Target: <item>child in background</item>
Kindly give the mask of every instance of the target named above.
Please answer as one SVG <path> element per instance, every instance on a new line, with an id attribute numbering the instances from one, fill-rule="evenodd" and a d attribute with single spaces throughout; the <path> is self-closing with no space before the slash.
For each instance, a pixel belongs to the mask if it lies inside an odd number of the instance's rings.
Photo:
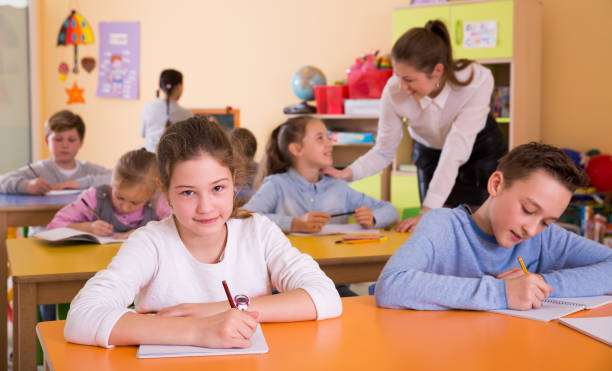
<path id="1" fill-rule="evenodd" d="M 173 69 L 167 69 L 162 71 L 159 81 L 159 88 L 157 91 L 157 99 L 147 104 L 143 110 L 140 129 L 140 134 L 145 140 L 144 147 L 149 151 L 155 153 L 159 140 L 167 126 L 173 123 L 185 120 L 193 115 L 190 111 L 180 106 L 178 103 L 183 91 L 183 76 L 181 72 Z M 164 99 L 159 98 L 160 89 L 164 94 Z"/>
<path id="2" fill-rule="evenodd" d="M 259 178 L 264 178 L 261 187 L 244 207 L 249 210 L 262 213 L 279 225 L 284 232 L 318 232 L 330 220 L 331 214 L 351 212 L 356 222 L 365 228 L 384 227 L 398 219 L 398 212 L 391 203 L 374 199 L 352 189 L 345 181 L 321 175 L 321 169 L 332 165 L 332 144 L 328 137 L 327 129 L 321 120 L 308 116 L 301 116 L 289 119 L 273 131 L 267 145 L 263 168 Z M 347 223 L 348 215 L 331 218 L 333 223 Z"/>
<path id="3" fill-rule="evenodd" d="M 253 188 L 254 179 L 258 169 L 258 163 L 254 161 L 254 157 L 257 150 L 257 142 L 255 137 L 250 130 L 243 128 L 235 128 L 229 132 L 229 139 L 234 151 L 242 156 L 246 164 L 246 175 L 245 184 L 238 187 L 237 199 L 245 202 L 249 200 L 253 194 L 254 189 Z"/>
<path id="4" fill-rule="evenodd" d="M 76 201 L 62 208 L 48 225 L 47 229 L 63 227 L 69 227 L 102 236 L 107 236 L 115 234 L 117 238 L 127 238 L 135 229 L 145 225 L 150 221 L 163 219 L 170 215 L 171 211 L 165 198 L 157 193 L 156 179 L 158 175 L 158 168 L 155 154 L 149 152 L 144 149 L 127 152 L 119 160 L 113 172 L 111 185 L 104 185 L 90 188 L 82 193 Z"/>
<path id="5" fill-rule="evenodd" d="M 158 145 L 158 155 L 161 187 L 174 213 L 173 217 L 149 224 L 133 233 L 120 249 L 109 266 L 89 280 L 72 302 L 65 328 L 65 336 L 68 341 L 101 346 L 144 344 L 168 344 L 213 347 L 247 347 L 258 321 L 269 322 L 314 320 L 335 317 L 341 313 L 341 302 L 331 281 L 312 258 L 293 247 L 277 226 L 266 218 L 239 210 L 234 206 L 234 177 L 240 177 L 228 138 L 220 126 L 200 115 L 170 126 L 163 135 Z M 249 313 L 231 309 L 222 285 L 225 279 L 232 293 L 250 296 Z M 134 301 L 135 312 L 127 308 Z M 273 289 L 279 290 L 279 294 L 271 295 Z"/>
<path id="6" fill-rule="evenodd" d="M 49 148 L 52 157 L 3 175 L 0 180 L 0 193 L 15 193 L 41 195 L 53 190 L 72 189 L 85 189 L 89 187 L 109 183 L 111 171 L 101 166 L 76 160 L 76 156 L 83 144 L 85 132 L 85 126 L 81 117 L 68 110 L 64 110 L 53 114 L 45 124 L 45 141 Z"/>
<path id="7" fill-rule="evenodd" d="M 566 208 L 575 189 L 588 184 L 586 177 L 562 151 L 544 144 L 531 143 L 517 147 L 501 159 L 496 171 L 489 177 L 488 186 L 489 197 L 473 215 L 467 207 L 460 206 L 454 209 L 435 209 L 425 215 L 410 238 L 393 254 L 380 275 L 375 290 L 377 305 L 390 308 L 435 309 L 448 309 L 452 308 L 478 310 L 508 309 L 527 310 L 539 307 L 547 296 L 564 297 L 595 296 L 612 292 L 612 250 L 593 241 L 581 237 L 554 224 Z M 516 260 L 521 256 L 530 274 L 524 274 Z"/>

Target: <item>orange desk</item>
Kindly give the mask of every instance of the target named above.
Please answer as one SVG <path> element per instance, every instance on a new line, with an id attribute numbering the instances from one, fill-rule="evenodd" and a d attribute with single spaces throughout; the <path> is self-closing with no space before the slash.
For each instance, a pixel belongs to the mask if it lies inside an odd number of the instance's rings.
<path id="1" fill-rule="evenodd" d="M 35 330 L 37 305 L 70 302 L 89 278 L 98 271 L 106 268 L 119 248 L 119 244 L 100 245 L 92 244 L 77 244 L 62 246 L 49 246 L 36 239 L 15 239 L 8 241 L 8 255 L 12 271 L 14 290 L 14 322 L 13 337 L 14 349 L 13 361 L 15 370 L 35 370 L 36 363 Z M 385 231 L 389 241 L 356 245 L 347 245 L 333 244 L 339 236 L 299 237 L 289 237 L 293 244 L 303 252 L 308 253 L 319 263 L 323 271 L 337 283 L 372 281 L 376 280 L 383 266 L 391 254 L 408 238 L 409 234 L 390 231 Z"/>
<path id="2" fill-rule="evenodd" d="M 7 271 L 6 264 L 7 260 L 6 251 L 7 229 L 9 227 L 45 225 L 50 222 L 57 211 L 67 204 L 73 201 L 77 198 L 78 194 L 73 194 L 50 196 L 39 196 L 12 194 L 0 194 L 0 277 L 7 277 Z M 6 369 L 7 351 L 8 347 L 7 338 L 7 290 L 6 285 L 0 285 L 0 369 Z"/>
<path id="3" fill-rule="evenodd" d="M 38 323 L 37 332 L 44 351 L 46 367 L 55 371 L 144 370 L 289 370 L 293 371 L 336 370 L 525 370 L 612 370 L 612 347 L 584 335 L 554 321 L 546 323 L 485 312 L 455 311 L 420 311 L 380 309 L 375 306 L 373 296 L 343 298 L 344 312 L 340 318 L 322 321 L 263 325 L 263 331 L 270 349 L 267 354 L 255 355 L 150 359 L 138 360 L 135 356 L 137 348 L 133 346 L 110 349 L 67 343 L 63 337 L 64 321 Z M 582 312 L 573 316 L 595 316 L 612 315 L 612 304 L 604 307 Z"/>
<path id="4" fill-rule="evenodd" d="M 37 314 L 36 307 L 40 304 L 52 304 L 70 302 L 88 279 L 108 265 L 120 246 L 119 244 L 100 245 L 94 244 L 79 244 L 56 247 L 46 245 L 36 239 L 13 239 L 7 241 L 8 257 L 12 272 L 14 293 L 13 298 L 13 360 L 14 370 L 36 370 L 36 341 L 34 329 L 37 321 Z"/>
<path id="5" fill-rule="evenodd" d="M 381 235 L 387 236 L 388 241 L 363 244 L 335 244 L 334 242 L 342 237 L 337 235 L 305 237 L 288 236 L 291 243 L 301 251 L 310 255 L 318 262 L 322 270 L 337 284 L 376 281 L 383 267 L 392 254 L 409 238 L 410 234 L 393 231 L 381 231 Z"/>

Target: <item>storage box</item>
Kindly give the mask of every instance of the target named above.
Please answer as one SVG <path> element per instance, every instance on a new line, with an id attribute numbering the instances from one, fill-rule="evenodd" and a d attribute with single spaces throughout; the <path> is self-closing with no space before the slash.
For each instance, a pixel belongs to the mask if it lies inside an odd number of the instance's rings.
<path id="1" fill-rule="evenodd" d="M 332 143 L 337 144 L 344 144 L 365 143 L 374 143 L 374 133 L 346 132 L 332 132 L 331 137 Z"/>
<path id="2" fill-rule="evenodd" d="M 343 103 L 344 99 L 348 97 L 348 86 L 315 86 L 314 93 L 315 91 L 315 98 L 317 105 L 317 114 L 344 114 L 344 105 Z"/>
<path id="3" fill-rule="evenodd" d="M 393 73 L 391 69 L 370 69 L 372 70 L 360 71 L 352 71 L 346 75 L 348 75 L 348 97 L 351 99 L 379 99 L 386 84 L 388 79 L 392 76 Z"/>
<path id="4" fill-rule="evenodd" d="M 380 99 L 344 99 L 344 111 L 346 115 L 365 115 L 376 116 L 380 115 Z"/>

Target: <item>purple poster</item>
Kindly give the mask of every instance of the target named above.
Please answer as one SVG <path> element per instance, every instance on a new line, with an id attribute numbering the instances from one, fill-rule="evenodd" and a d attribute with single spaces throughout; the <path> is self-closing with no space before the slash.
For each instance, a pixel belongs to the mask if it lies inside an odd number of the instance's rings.
<path id="1" fill-rule="evenodd" d="M 139 62 L 140 40 L 140 27 L 138 22 L 99 22 L 99 73 L 97 95 L 99 97 L 103 97 L 127 99 L 138 99 L 139 95 Z"/>

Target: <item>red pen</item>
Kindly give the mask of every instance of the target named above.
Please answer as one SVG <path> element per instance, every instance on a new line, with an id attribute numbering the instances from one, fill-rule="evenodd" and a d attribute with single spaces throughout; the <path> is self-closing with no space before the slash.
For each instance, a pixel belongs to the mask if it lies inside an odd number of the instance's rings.
<path id="1" fill-rule="evenodd" d="M 223 286 L 228 300 L 231 307 L 232 308 L 236 308 L 236 306 L 233 299 L 227 284 L 225 280 L 223 280 L 222 283 Z"/>

